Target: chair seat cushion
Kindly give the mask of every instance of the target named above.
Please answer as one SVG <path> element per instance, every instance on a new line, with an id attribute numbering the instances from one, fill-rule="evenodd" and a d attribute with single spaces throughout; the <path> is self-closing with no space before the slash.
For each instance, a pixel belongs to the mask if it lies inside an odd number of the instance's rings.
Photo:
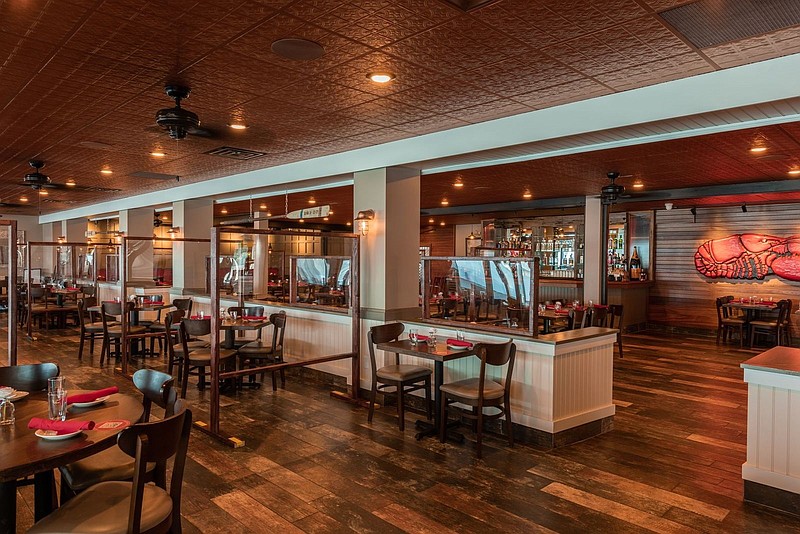
<path id="1" fill-rule="evenodd" d="M 113 447 L 96 454 L 60 468 L 62 477 L 73 490 L 79 491 L 101 482 L 114 481 L 133 480 L 135 462 L 133 458 L 129 456 L 117 447 Z M 147 472 L 152 471 L 155 467 L 155 463 L 147 463 Z"/>
<path id="2" fill-rule="evenodd" d="M 84 328 L 86 332 L 93 333 L 102 333 L 103 329 L 102 325 L 87 324 Z"/>
<path id="3" fill-rule="evenodd" d="M 278 344 L 273 352 L 271 342 L 257 340 L 246 344 L 238 348 L 239 354 L 251 356 L 279 354 L 282 350 L 282 346 Z"/>
<path id="4" fill-rule="evenodd" d="M 207 349 L 211 346 L 209 343 L 203 340 L 195 340 L 187 342 L 189 351 L 191 352 L 194 350 L 203 349 Z M 174 354 L 183 354 L 183 347 L 182 343 L 175 343 L 174 346 Z"/>
<path id="5" fill-rule="evenodd" d="M 777 320 L 770 321 L 762 320 L 754 320 L 749 323 L 752 326 L 770 328 L 776 328 L 778 324 Z"/>
<path id="6" fill-rule="evenodd" d="M 201 365 L 210 363 L 211 354 L 210 353 L 210 348 L 204 348 L 206 349 L 201 349 L 190 351 L 188 359 L 190 364 L 195 365 Z M 220 360 L 224 360 L 232 357 L 236 355 L 236 351 L 229 349 L 220 349 L 219 354 Z"/>
<path id="7" fill-rule="evenodd" d="M 149 324 L 148 327 L 151 331 L 165 332 L 167 330 L 166 329 L 165 325 L 161 322 L 156 321 Z"/>
<path id="8" fill-rule="evenodd" d="M 147 329 L 145 326 L 134 326 L 132 325 L 128 327 L 128 334 L 136 334 L 145 333 Z M 111 335 L 122 335 L 122 328 L 119 324 L 108 328 L 108 333 Z"/>
<path id="9" fill-rule="evenodd" d="M 398 382 L 424 378 L 432 374 L 432 370 L 430 368 L 406 364 L 402 364 L 398 365 L 390 365 L 379 368 L 376 372 L 378 378 L 390 380 Z"/>
<path id="10" fill-rule="evenodd" d="M 55 533 L 78 532 L 89 534 L 125 534 L 127 531 L 132 482 L 104 482 L 89 488 L 66 503 L 51 514 L 35 524 L 28 532 L 37 533 Z M 149 530 L 170 519 L 172 512 L 172 501 L 168 493 L 153 484 L 144 485 L 143 502 L 141 521 L 141 531 Z"/>
<path id="11" fill-rule="evenodd" d="M 441 392 L 453 397 L 457 397 L 475 400 L 479 398 L 480 378 L 471 378 L 455 382 L 443 384 L 440 388 Z M 495 399 L 503 397 L 504 393 L 504 387 L 500 384 L 492 380 L 487 379 L 484 384 L 484 399 Z"/>

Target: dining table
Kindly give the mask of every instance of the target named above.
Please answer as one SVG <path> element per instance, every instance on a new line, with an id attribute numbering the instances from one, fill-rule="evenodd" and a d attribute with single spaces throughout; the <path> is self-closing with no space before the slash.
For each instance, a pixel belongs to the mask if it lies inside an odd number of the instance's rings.
<path id="1" fill-rule="evenodd" d="M 420 341 L 415 344 L 409 339 L 405 339 L 376 344 L 376 348 L 380 350 L 412 356 L 434 361 L 434 424 L 421 420 L 416 421 L 415 425 L 418 431 L 415 437 L 419 440 L 425 437 L 438 436 L 440 427 L 445 422 L 441 422 L 441 402 L 440 387 L 443 383 L 444 363 L 470 356 L 476 355 L 474 341 L 471 348 L 462 349 L 454 348 L 447 344 L 446 340 L 439 340 L 433 345 L 429 345 L 424 341 Z M 463 436 L 448 433 L 449 438 L 459 441 L 463 441 Z"/>
<path id="2" fill-rule="evenodd" d="M 67 421 L 95 421 L 96 427 L 92 430 L 85 430 L 76 436 L 60 440 L 47 440 L 36 436 L 35 431 L 27 427 L 32 417 L 48 418 L 48 403 L 46 392 L 32 392 L 27 396 L 15 401 L 15 424 L 0 426 L 0 511 L 0 534 L 16 533 L 16 506 L 17 480 L 34 476 L 34 516 L 37 521 L 49 514 L 57 507 L 55 492 L 54 469 L 87 457 L 115 445 L 117 434 L 127 426 L 140 420 L 144 412 L 143 404 L 135 396 L 117 393 L 112 395 L 104 402 L 95 406 L 79 408 L 73 405 L 69 405 Z M 119 422 L 108 428 L 96 428 L 106 422 Z M 70 394 L 89 392 L 69 390 Z"/>
<path id="3" fill-rule="evenodd" d="M 235 336 L 236 332 L 251 331 L 259 331 L 270 324 L 269 317 L 246 318 L 238 317 L 235 321 L 231 318 L 225 318 L 220 324 L 220 330 L 225 331 L 225 336 L 222 347 L 227 349 L 231 349 L 235 348 Z"/>
<path id="4" fill-rule="evenodd" d="M 542 334 L 548 334 L 552 332 L 553 324 L 559 321 L 569 321 L 569 313 L 571 309 L 566 307 L 561 309 L 547 308 L 538 312 L 538 316 L 542 323 Z"/>

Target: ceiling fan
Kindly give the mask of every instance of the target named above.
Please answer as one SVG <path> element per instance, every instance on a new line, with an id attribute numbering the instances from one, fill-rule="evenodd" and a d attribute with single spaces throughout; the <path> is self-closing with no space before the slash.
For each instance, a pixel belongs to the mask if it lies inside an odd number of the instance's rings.
<path id="1" fill-rule="evenodd" d="M 29 187 L 35 190 L 48 189 L 54 189 L 75 191 L 88 192 L 118 192 L 122 190 L 113 188 L 107 188 L 92 186 L 82 186 L 75 184 L 65 184 L 55 183 L 51 181 L 50 177 L 39 171 L 46 165 L 42 160 L 30 160 L 29 164 L 35 171 L 27 174 L 26 174 L 21 185 Z"/>
<path id="2" fill-rule="evenodd" d="M 156 112 L 155 119 L 157 125 L 167 132 L 172 139 L 179 140 L 184 139 L 189 135 L 203 137 L 216 137 L 216 132 L 206 128 L 200 128 L 200 120 L 197 114 L 181 106 L 181 101 L 187 99 L 191 91 L 190 87 L 179 85 L 167 85 L 164 90 L 169 97 L 175 100 L 175 107 L 162 109 Z"/>

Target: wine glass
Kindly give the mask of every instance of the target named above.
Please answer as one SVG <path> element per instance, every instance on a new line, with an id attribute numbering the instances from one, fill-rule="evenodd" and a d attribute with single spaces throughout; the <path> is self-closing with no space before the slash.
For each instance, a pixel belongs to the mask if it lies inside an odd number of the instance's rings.
<path id="1" fill-rule="evenodd" d="M 416 345 L 418 341 L 418 330 L 415 328 L 413 328 L 409 330 L 409 340 L 411 341 L 412 345 Z"/>

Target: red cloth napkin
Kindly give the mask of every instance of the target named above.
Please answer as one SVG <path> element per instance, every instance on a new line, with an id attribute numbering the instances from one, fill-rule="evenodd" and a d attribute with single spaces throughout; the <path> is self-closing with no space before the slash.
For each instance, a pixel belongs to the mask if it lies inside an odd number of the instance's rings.
<path id="1" fill-rule="evenodd" d="M 262 320 L 266 317 L 263 316 L 247 315 L 241 317 L 246 320 Z"/>
<path id="2" fill-rule="evenodd" d="M 456 339 L 449 338 L 446 340 L 446 344 L 449 345 L 460 347 L 465 347 L 470 348 L 474 345 L 473 344 L 469 342 Z"/>
<path id="3" fill-rule="evenodd" d="M 210 315 L 207 315 L 201 318 L 199 315 L 194 315 L 190 317 L 192 318 L 190 319 L 197 320 L 210 320 Z"/>
<path id="4" fill-rule="evenodd" d="M 597 309 L 608 309 L 608 305 L 596 304 L 594 304 L 593 307 Z"/>
<path id="5" fill-rule="evenodd" d="M 59 436 L 60 435 L 72 433 L 82 430 L 91 430 L 95 427 L 95 423 L 92 421 L 79 421 L 75 420 L 69 421 L 50 420 L 41 418 L 33 417 L 29 422 L 28 429 L 55 430 Z"/>
<path id="6" fill-rule="evenodd" d="M 71 395 L 67 397 L 67 404 L 77 403 L 92 402 L 98 399 L 118 392 L 119 390 L 117 386 L 114 386 L 106 388 L 86 393 Z"/>
<path id="7" fill-rule="evenodd" d="M 428 336 L 427 336 L 419 334 L 417 336 L 417 340 L 420 341 L 425 342 L 429 339 Z"/>

